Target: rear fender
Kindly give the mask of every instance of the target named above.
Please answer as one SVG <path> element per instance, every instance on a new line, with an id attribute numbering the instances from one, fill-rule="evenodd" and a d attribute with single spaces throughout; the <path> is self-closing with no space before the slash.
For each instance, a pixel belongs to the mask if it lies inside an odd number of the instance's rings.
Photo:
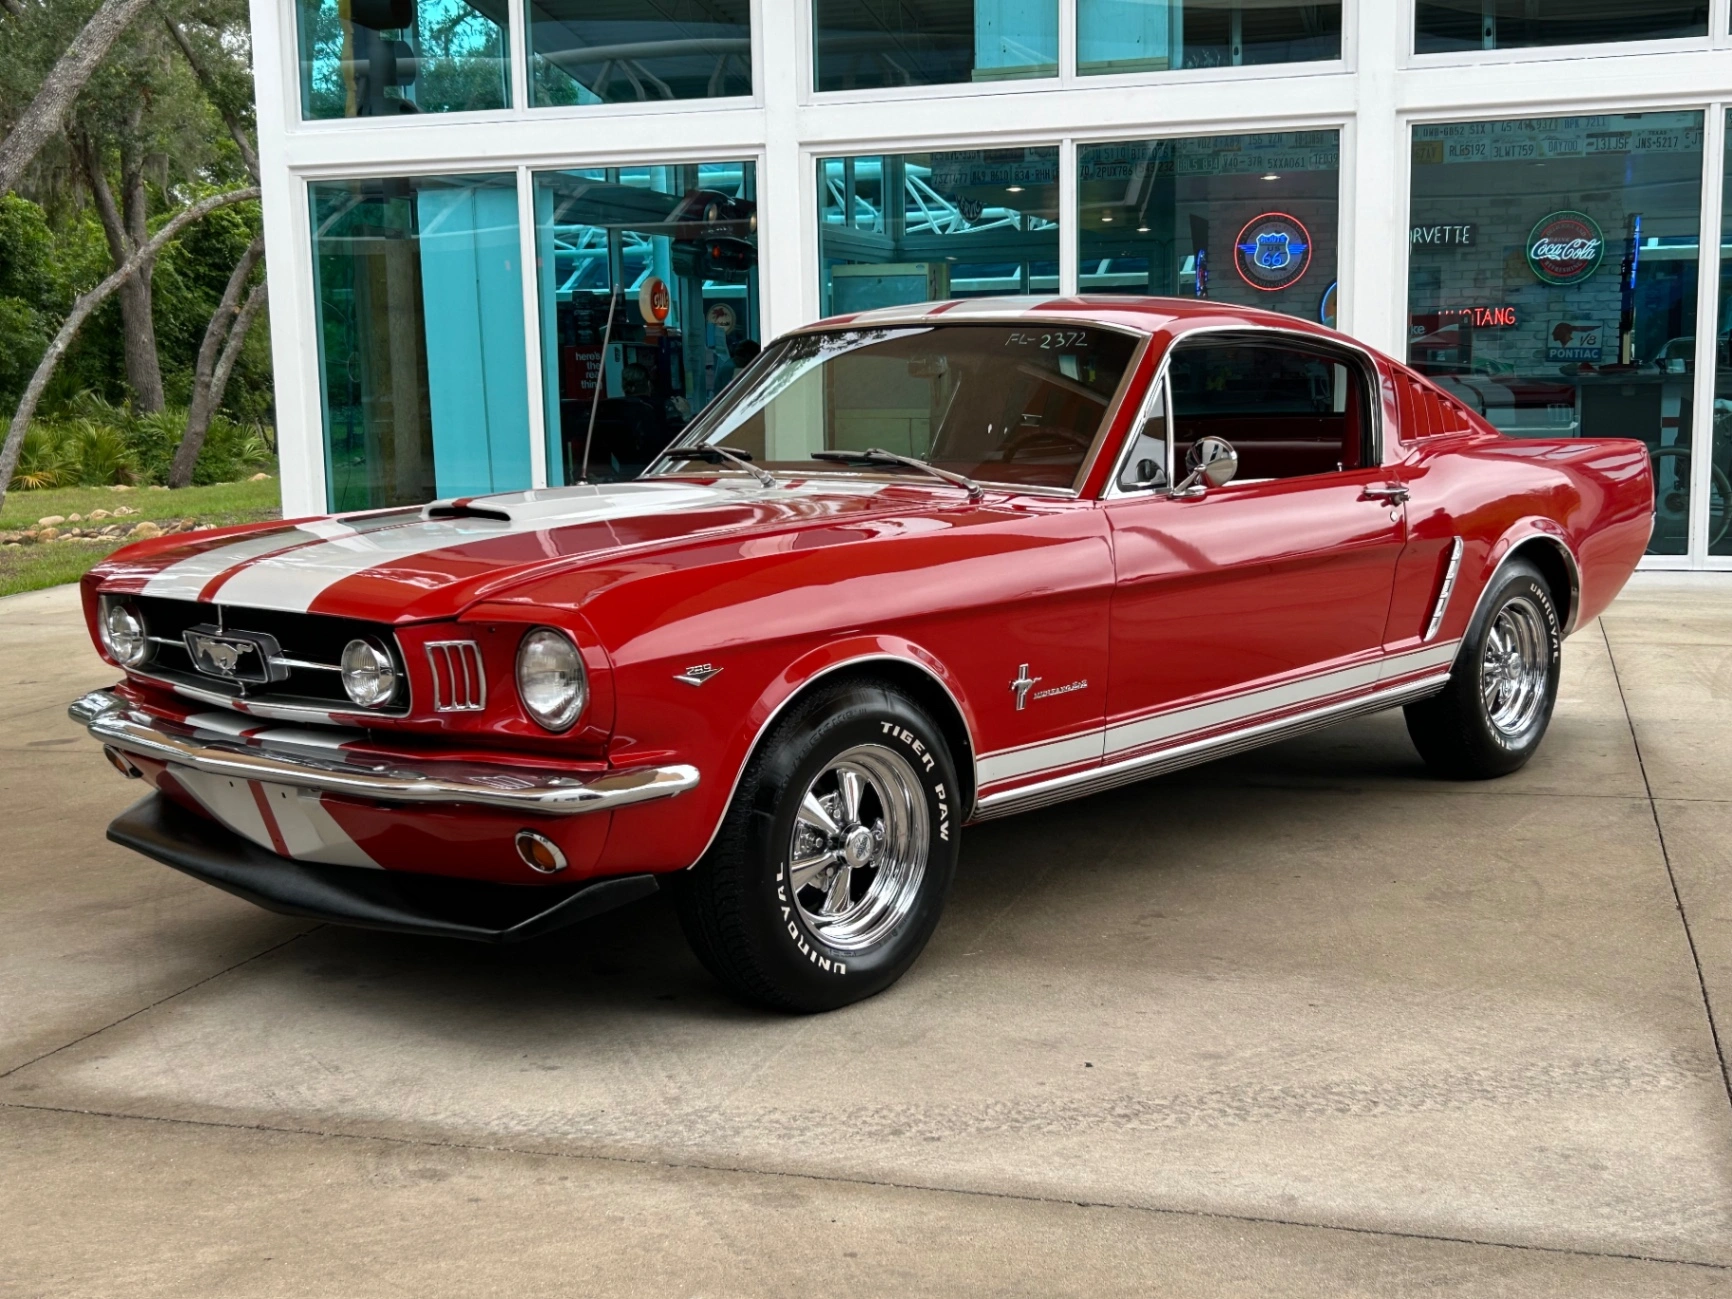
<path id="1" fill-rule="evenodd" d="M 1478 587 L 1478 594 L 1466 617 L 1458 622 L 1459 612 L 1450 620 L 1456 624 L 1448 634 L 1464 637 L 1475 623 L 1507 565 L 1518 557 L 1529 559 L 1539 568 L 1553 594 L 1563 634 L 1569 636 L 1578 626 L 1582 603 L 1580 563 L 1564 528 L 1554 520 L 1543 516 L 1529 516 L 1512 525 L 1490 548 Z"/>

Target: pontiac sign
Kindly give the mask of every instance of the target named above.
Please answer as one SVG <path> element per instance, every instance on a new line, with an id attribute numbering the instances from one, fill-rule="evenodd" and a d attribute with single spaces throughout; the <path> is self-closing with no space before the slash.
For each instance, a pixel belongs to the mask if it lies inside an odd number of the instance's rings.
<path id="1" fill-rule="evenodd" d="M 1545 283 L 1557 286 L 1570 286 L 1585 282 L 1597 271 L 1604 257 L 1605 243 L 1601 228 L 1592 218 L 1580 212 L 1565 211 L 1551 214 L 1535 225 L 1527 242 L 1527 261 L 1535 276 Z"/>

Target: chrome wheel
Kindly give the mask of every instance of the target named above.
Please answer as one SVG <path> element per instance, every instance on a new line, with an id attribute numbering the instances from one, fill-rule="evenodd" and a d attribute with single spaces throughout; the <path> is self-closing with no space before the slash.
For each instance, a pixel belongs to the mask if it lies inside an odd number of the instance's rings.
<path id="1" fill-rule="evenodd" d="M 926 869 L 929 839 L 925 796 L 913 767 L 902 755 L 883 746 L 869 744 L 852 747 L 831 761 L 809 786 L 800 802 L 791 837 L 788 874 L 798 916 L 807 930 L 831 949 L 860 953 L 881 941 L 913 910 Z"/>
<path id="2" fill-rule="evenodd" d="M 1551 659 L 1551 643 L 1546 618 L 1534 601 L 1522 595 L 1509 601 L 1497 614 L 1490 629 L 1481 668 L 1480 687 L 1487 718 L 1498 732 L 1512 738 L 1524 734 L 1533 724 L 1545 702 Z"/>

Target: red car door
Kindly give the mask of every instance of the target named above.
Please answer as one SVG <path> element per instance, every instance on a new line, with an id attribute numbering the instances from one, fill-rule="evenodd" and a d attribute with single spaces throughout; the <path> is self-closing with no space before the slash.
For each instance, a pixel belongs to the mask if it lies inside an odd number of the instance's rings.
<path id="1" fill-rule="evenodd" d="M 1199 436 L 1222 436 L 1238 450 L 1241 465 L 1235 481 L 1188 497 L 1171 495 L 1163 482 L 1140 490 L 1151 463 L 1133 450 L 1107 504 L 1115 559 L 1105 759 L 1109 763 L 1364 694 L 1375 686 L 1383 666 L 1382 641 L 1407 524 L 1399 485 L 1379 462 L 1373 430 L 1374 371 L 1358 359 L 1307 341 L 1228 338 L 1178 345 L 1168 369 L 1170 471 L 1183 478 L 1185 454 Z"/>

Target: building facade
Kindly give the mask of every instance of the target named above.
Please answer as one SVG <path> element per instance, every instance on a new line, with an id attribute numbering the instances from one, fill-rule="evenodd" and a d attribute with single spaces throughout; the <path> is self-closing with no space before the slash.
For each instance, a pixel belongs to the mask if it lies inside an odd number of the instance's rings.
<path id="1" fill-rule="evenodd" d="M 1071 292 L 1207 296 L 1327 322 L 1415 364 L 1515 436 L 1639 436 L 1652 447 L 1660 493 L 1651 567 L 1732 568 L 1732 301 L 1725 290 L 1732 0 L 689 0 L 252 0 L 284 506 L 297 515 L 561 483 L 589 474 L 620 477 L 688 420 L 768 338 L 827 314 L 934 297 Z"/>

